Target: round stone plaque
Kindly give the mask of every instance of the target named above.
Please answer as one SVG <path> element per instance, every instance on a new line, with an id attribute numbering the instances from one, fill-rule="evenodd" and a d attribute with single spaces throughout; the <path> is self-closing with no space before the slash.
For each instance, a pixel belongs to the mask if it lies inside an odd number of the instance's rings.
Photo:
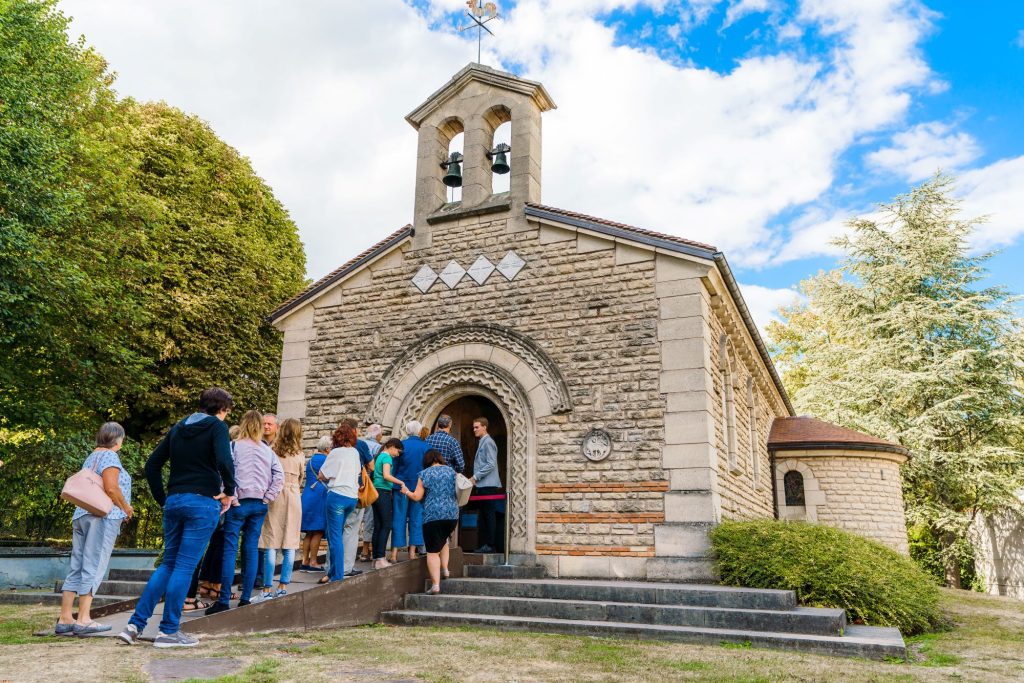
<path id="1" fill-rule="evenodd" d="M 594 428 L 584 436 L 581 449 L 584 456 L 589 460 L 595 462 L 601 461 L 609 457 L 612 451 L 612 442 L 611 435 L 606 431 Z"/>

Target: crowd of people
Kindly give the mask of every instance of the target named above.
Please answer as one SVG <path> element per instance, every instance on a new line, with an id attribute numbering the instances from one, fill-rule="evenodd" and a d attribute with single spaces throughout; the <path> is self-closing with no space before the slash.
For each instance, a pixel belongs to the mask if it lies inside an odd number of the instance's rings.
<path id="1" fill-rule="evenodd" d="M 163 509 L 164 546 L 162 560 L 145 587 L 128 624 L 118 637 L 129 645 L 137 643 L 159 601 L 165 602 L 155 647 L 195 647 L 199 640 L 180 631 L 181 612 L 203 609 L 208 616 L 231 609 L 232 599 L 238 607 L 287 595 L 298 550 L 300 572 L 324 573 L 319 583 L 337 582 L 360 573 L 355 560 L 372 560 L 374 569 L 383 569 L 398 561 L 398 553 L 407 549 L 410 560 L 425 552 L 432 593 L 440 593 L 441 579 L 448 576 L 449 542 L 456 533 L 459 517 L 456 475 L 464 473 L 465 458 L 459 441 L 451 435 L 452 417 L 439 415 L 434 433 L 414 419 L 404 425 L 405 439 L 385 435 L 380 425 L 368 425 L 362 435 L 358 419 L 344 419 L 331 434 L 320 437 L 315 451 L 308 459 L 302 449 L 303 433 L 300 421 L 290 417 L 279 424 L 275 415 L 249 410 L 232 428 L 225 424 L 234 402 L 226 389 L 210 388 L 201 393 L 196 411 L 173 426 L 147 459 L 144 472 L 153 496 Z M 107 422 L 97 432 L 96 447 L 82 465 L 98 474 L 114 506 L 104 518 L 78 507 L 73 514 L 71 568 L 63 586 L 61 613 L 55 626 L 55 634 L 87 636 L 112 629 L 90 618 L 91 599 L 102 582 L 121 525 L 134 516 L 131 504 L 132 479 L 117 457 L 126 433 L 117 422 Z M 479 440 L 471 480 L 480 502 L 479 552 L 494 552 L 498 546 L 497 501 L 501 499 L 496 444 L 488 434 L 488 421 L 481 416 L 473 421 L 474 434 Z M 360 493 L 370 481 L 378 494 L 370 505 L 360 505 Z M 232 593 L 239 557 L 241 561 L 240 590 Z M 327 538 L 326 566 L 319 562 L 322 539 Z M 276 589 L 273 581 L 278 560 L 281 567 Z M 165 489 L 163 471 L 169 462 L 169 475 Z M 78 615 L 72 613 L 77 597 Z"/>

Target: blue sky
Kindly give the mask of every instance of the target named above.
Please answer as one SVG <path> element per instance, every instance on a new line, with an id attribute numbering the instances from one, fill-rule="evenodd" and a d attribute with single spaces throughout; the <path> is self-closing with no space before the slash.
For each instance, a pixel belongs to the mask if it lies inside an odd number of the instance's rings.
<path id="1" fill-rule="evenodd" d="M 486 39 L 483 62 L 543 82 L 559 106 L 544 117 L 544 202 L 715 244 L 725 251 L 759 323 L 763 325 L 803 278 L 835 265 L 836 253 L 829 243 L 850 216 L 870 214 L 876 205 L 920 182 L 940 167 L 957 175 L 966 213 L 993 216 L 973 239 L 974 249 L 1002 249 L 992 263 L 991 281 L 1024 293 L 1024 165 L 1024 1 L 917 0 L 524 0 L 501 3 L 496 39 Z M 416 134 L 402 118 L 476 55 L 475 36 L 454 30 L 463 21 L 464 0 L 249 2 L 238 0 L 141 3 L 124 0 L 63 0 L 60 8 L 73 17 L 72 34 L 83 33 L 117 71 L 120 94 L 147 100 L 165 100 L 208 121 L 217 133 L 247 156 L 294 217 L 306 246 L 309 277 L 319 277 L 412 218 Z"/>

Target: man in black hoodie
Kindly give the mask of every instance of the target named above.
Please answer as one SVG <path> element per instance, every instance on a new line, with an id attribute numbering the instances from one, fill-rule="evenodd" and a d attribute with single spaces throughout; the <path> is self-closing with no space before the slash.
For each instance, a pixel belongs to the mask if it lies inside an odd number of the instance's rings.
<path id="1" fill-rule="evenodd" d="M 198 411 L 173 426 L 146 461 L 145 474 L 155 500 L 163 507 L 164 553 L 161 565 L 149 580 L 129 622 L 118 638 L 130 645 L 137 641 L 159 601 L 164 600 L 163 616 L 154 645 L 161 648 L 196 646 L 199 641 L 179 631 L 179 624 L 183 603 L 194 571 L 206 548 L 220 515 L 233 503 L 235 490 L 234 469 L 227 426 L 223 422 L 233 405 L 231 395 L 222 388 L 210 388 L 201 393 Z M 161 471 L 169 459 L 170 473 L 166 495 Z"/>

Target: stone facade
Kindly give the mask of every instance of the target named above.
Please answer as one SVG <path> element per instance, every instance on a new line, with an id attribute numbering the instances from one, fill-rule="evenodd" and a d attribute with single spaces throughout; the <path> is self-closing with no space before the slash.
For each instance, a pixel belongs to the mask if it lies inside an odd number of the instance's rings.
<path id="1" fill-rule="evenodd" d="M 707 531 L 722 519 L 768 517 L 774 513 L 769 437 L 774 420 L 792 415 L 790 405 L 722 255 L 713 247 L 540 205 L 541 113 L 555 106 L 541 85 L 471 64 L 407 118 L 419 133 L 415 220 L 280 307 L 271 318 L 285 336 L 278 414 L 302 418 L 308 447 L 346 416 L 359 416 L 396 433 L 410 417 L 429 424 L 448 403 L 463 396 L 487 397 L 500 411 L 507 427 L 508 495 L 511 551 L 538 559 L 552 575 L 692 580 L 712 580 Z M 508 120 L 512 127 L 510 193 L 493 194 L 487 157 L 495 128 Z M 465 134 L 462 201 L 446 204 L 440 165 L 453 135 Z M 610 456 L 591 460 L 581 450 L 584 438 L 595 430 L 610 437 Z M 490 272 L 488 265 L 522 263 L 522 268 Z"/>
<path id="2" fill-rule="evenodd" d="M 904 554 L 909 554 L 906 524 L 904 517 L 900 467 L 907 457 L 898 454 L 861 450 L 821 449 L 823 450 L 776 451 L 776 489 L 779 493 L 779 518 L 816 522 L 850 531 L 881 542 Z M 786 506 L 784 475 L 793 470 L 801 472 L 805 501 L 805 506 Z"/>
<path id="3" fill-rule="evenodd" d="M 975 552 L 975 568 L 978 575 L 983 581 L 985 589 L 989 594 L 1007 596 L 1024 601 L 1024 514 L 1018 510 L 1010 510 L 994 516 L 978 515 L 972 528 Z M 1024 503 L 1024 491 L 1020 496 Z"/>

